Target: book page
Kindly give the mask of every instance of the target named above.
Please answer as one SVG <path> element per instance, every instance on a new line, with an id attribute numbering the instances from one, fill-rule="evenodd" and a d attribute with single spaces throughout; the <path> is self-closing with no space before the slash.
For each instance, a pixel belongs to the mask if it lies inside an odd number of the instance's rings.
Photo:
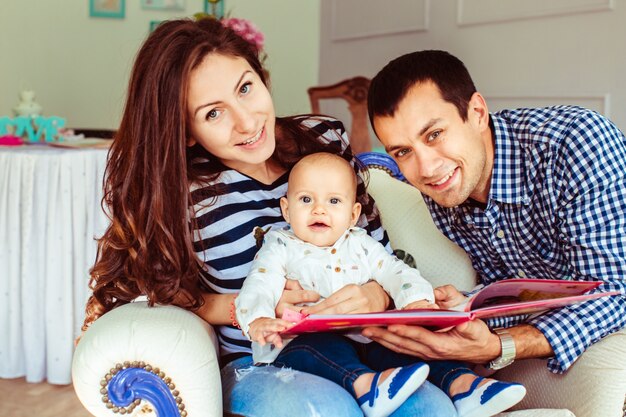
<path id="1" fill-rule="evenodd" d="M 497 282 L 487 286 L 474 296 L 466 306 L 466 311 L 471 311 L 478 318 L 485 318 L 536 313 L 551 309 L 559 308 L 589 300 L 619 294 L 617 291 L 589 294 L 589 291 L 601 285 L 601 281 L 566 281 L 538 279 L 512 279 Z"/>
<path id="2" fill-rule="evenodd" d="M 403 324 L 418 325 L 435 329 L 439 329 L 457 325 L 472 319 L 471 313 L 434 309 L 422 309 L 418 310 L 393 310 L 376 313 L 350 314 L 340 315 L 310 315 L 298 322 L 292 327 L 281 333 L 284 334 L 297 334 L 310 332 L 343 331 L 347 329 L 359 328 L 373 326 L 387 326 L 393 324 Z"/>
<path id="3" fill-rule="evenodd" d="M 486 318 L 530 314 L 542 312 L 547 310 L 559 308 L 578 303 L 611 295 L 617 295 L 620 293 L 614 290 L 613 292 L 586 294 L 552 299 L 520 302 L 483 307 L 473 311 L 473 315 L 477 318 Z"/>
<path id="4" fill-rule="evenodd" d="M 487 307 L 545 300 L 557 299 L 580 295 L 585 293 L 595 288 L 602 283 L 599 281 L 574 281 L 558 280 L 536 279 L 509 279 L 496 282 L 487 286 L 473 296 L 466 306 L 464 311 L 471 311 Z"/>

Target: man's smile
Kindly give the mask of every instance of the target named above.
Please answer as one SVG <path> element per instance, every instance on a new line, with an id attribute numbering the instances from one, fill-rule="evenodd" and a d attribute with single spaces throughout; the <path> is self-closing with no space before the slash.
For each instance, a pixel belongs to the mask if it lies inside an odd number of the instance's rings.
<path id="1" fill-rule="evenodd" d="M 454 175 L 459 171 L 459 167 L 455 167 L 455 168 L 446 174 L 438 180 L 427 184 L 428 185 L 432 187 L 440 189 L 445 187 L 450 184 L 457 175 Z"/>

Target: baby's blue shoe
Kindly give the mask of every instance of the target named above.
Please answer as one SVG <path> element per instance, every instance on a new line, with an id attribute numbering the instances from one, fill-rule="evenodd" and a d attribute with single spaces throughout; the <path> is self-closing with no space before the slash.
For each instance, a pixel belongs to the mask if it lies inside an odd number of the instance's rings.
<path id="1" fill-rule="evenodd" d="M 458 417 L 490 417 L 508 409 L 522 400 L 526 393 L 525 387 L 521 384 L 498 381 L 491 381 L 480 387 L 477 385 L 485 378 L 479 377 L 474 380 L 467 392 L 455 395 L 451 398 L 457 411 Z"/>
<path id="2" fill-rule="evenodd" d="M 381 373 L 376 373 L 373 379 L 370 391 L 357 399 L 358 403 L 366 417 L 385 417 L 391 414 L 407 400 L 410 395 L 414 392 L 422 385 L 429 373 L 429 366 L 424 363 L 417 363 L 412 365 L 403 367 L 396 368 L 379 386 L 378 383 Z"/>

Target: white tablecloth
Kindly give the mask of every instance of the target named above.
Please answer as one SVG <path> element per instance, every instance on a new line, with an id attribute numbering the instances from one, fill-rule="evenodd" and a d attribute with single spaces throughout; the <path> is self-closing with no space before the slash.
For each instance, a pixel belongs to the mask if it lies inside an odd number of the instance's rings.
<path id="1" fill-rule="evenodd" d="M 71 382 L 70 371 L 74 338 L 79 334 L 84 316 L 84 308 L 88 295 L 88 272 L 94 262 L 96 254 L 95 237 L 100 237 L 106 228 L 108 221 L 100 205 L 107 149 L 66 149 L 34 145 L 18 147 L 0 147 L 0 378 L 26 377 L 28 382 L 39 382 L 45 379 L 54 384 L 67 384 Z"/>

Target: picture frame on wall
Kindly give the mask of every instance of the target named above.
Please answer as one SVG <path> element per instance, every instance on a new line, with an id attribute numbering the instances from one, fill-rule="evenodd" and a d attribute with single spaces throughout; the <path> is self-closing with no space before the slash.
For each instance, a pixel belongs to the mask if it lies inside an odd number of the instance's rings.
<path id="1" fill-rule="evenodd" d="M 224 18 L 224 6 L 225 0 L 218 0 L 214 1 L 210 0 L 203 0 L 204 6 L 204 13 L 209 14 L 213 16 L 218 19 Z"/>
<path id="2" fill-rule="evenodd" d="M 125 16 L 125 0 L 89 0 L 89 7 L 90 17 L 97 17 L 112 18 L 123 19 Z"/>
<path id="3" fill-rule="evenodd" d="M 158 25 L 164 22 L 163 20 L 152 20 L 151 22 L 150 20 L 149 31 L 150 33 L 154 31 Z"/>
<path id="4" fill-rule="evenodd" d="M 185 10 L 185 0 L 141 0 L 141 5 L 142 9 L 163 10 Z"/>

